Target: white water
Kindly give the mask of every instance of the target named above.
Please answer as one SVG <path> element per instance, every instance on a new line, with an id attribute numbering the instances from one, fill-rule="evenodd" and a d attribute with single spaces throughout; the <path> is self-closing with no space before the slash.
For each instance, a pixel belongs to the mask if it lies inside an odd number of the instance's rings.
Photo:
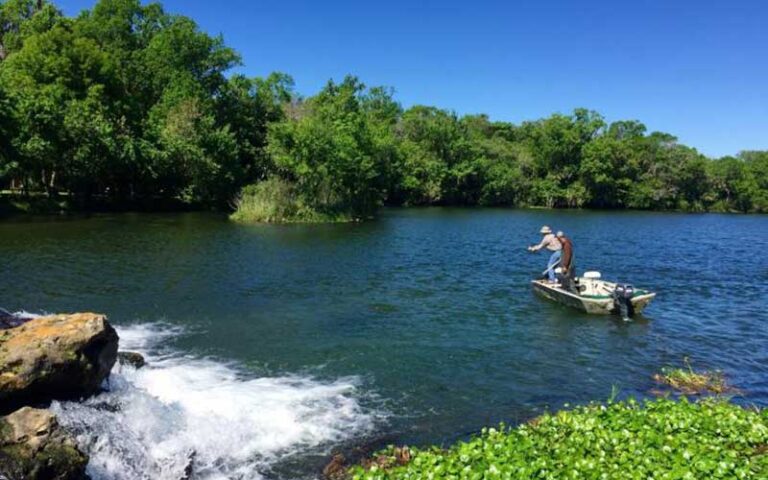
<path id="1" fill-rule="evenodd" d="M 186 476 L 185 470 L 191 465 L 193 479 L 258 479 L 275 462 L 313 448 L 329 449 L 336 443 L 370 432 L 377 418 L 375 413 L 365 411 L 358 402 L 360 392 L 355 377 L 324 382 L 305 376 L 246 378 L 233 366 L 205 359 L 187 357 L 177 353 L 158 353 L 158 344 L 181 332 L 150 325 L 119 329 L 121 350 L 140 351 L 150 365 L 139 370 L 116 366 L 109 383 L 109 391 L 81 403 L 61 402 L 52 406 L 61 423 L 74 431 L 81 446 L 90 456 L 88 472 L 94 480 L 178 480 Z"/>

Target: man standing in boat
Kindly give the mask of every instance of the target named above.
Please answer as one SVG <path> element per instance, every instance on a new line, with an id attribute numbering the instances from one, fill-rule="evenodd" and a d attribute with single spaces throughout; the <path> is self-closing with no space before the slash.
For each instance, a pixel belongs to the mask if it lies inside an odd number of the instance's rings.
<path id="1" fill-rule="evenodd" d="M 573 245 L 570 239 L 565 235 L 563 231 L 558 231 L 556 236 L 562 247 L 560 267 L 564 277 L 571 277 L 573 273 Z"/>
<path id="2" fill-rule="evenodd" d="M 559 270 L 560 272 L 557 277 L 561 285 L 561 287 L 570 292 L 578 294 L 579 291 L 575 281 L 575 271 L 573 247 L 572 241 L 561 231 L 558 231 L 556 235 L 562 246 L 561 260 Z"/>
<path id="3" fill-rule="evenodd" d="M 551 227 L 544 225 L 539 232 L 544 236 L 538 245 L 528 247 L 529 252 L 536 252 L 544 248 L 552 252 L 548 264 L 546 272 L 550 283 L 556 283 L 555 267 L 559 264 L 561 257 L 562 245 L 561 243 L 552 232 Z"/>

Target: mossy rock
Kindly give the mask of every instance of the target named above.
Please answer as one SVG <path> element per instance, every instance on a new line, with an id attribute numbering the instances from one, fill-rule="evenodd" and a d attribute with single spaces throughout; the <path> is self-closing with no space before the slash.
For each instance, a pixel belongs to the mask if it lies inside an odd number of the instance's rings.
<path id="1" fill-rule="evenodd" d="M 139 369 L 146 365 L 146 361 L 144 357 L 140 353 L 127 351 L 120 351 L 117 358 L 118 362 L 121 366 L 130 366 L 134 368 Z"/>
<path id="2" fill-rule="evenodd" d="M 79 398 L 96 392 L 116 361 L 118 342 L 118 335 L 103 315 L 87 313 L 58 315 L 36 318 L 21 326 L 4 331 L 2 346 L 0 350 L 0 413 L 7 413 L 20 406 L 46 403 L 56 399 L 66 399 Z"/>
<path id="3" fill-rule="evenodd" d="M 25 407 L 0 420 L 0 478 L 11 480 L 83 480 L 88 479 L 86 472 L 88 458 L 77 447 L 73 438 L 60 427 L 54 415 L 46 410 Z"/>

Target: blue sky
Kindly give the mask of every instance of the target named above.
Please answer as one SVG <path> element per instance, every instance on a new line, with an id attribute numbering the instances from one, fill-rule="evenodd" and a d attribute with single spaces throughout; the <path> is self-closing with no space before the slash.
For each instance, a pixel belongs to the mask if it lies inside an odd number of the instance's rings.
<path id="1" fill-rule="evenodd" d="M 313 94 L 330 78 L 340 79 L 351 72 L 368 84 L 393 86 L 402 105 L 426 104 L 454 110 L 460 113 L 488 113 L 492 119 L 519 122 L 583 106 L 601 112 L 608 120 L 639 119 L 651 130 L 666 131 L 711 157 L 732 154 L 745 149 L 768 149 L 768 0 L 634 0 L 626 3 L 619 0 L 438 1 L 394 0 L 390 2 L 266 0 L 193 1 L 169 0 L 162 2 L 168 11 L 193 17 L 208 33 L 224 35 L 225 41 L 243 56 L 242 72 L 259 77 L 278 70 L 293 75 L 299 93 Z M 94 5 L 92 0 L 53 0 L 69 15 Z"/>

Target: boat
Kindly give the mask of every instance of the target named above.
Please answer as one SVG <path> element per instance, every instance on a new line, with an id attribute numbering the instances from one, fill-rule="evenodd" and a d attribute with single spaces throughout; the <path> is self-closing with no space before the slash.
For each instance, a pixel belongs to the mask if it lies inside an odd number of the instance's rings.
<path id="1" fill-rule="evenodd" d="M 643 311 L 655 297 L 656 293 L 629 285 L 602 280 L 600 272 L 585 272 L 583 276 L 568 280 L 561 279 L 558 283 L 550 283 L 543 279 L 531 281 L 533 288 L 536 293 L 548 299 L 580 310 L 589 314 L 620 314 L 622 318 L 627 319 Z"/>

